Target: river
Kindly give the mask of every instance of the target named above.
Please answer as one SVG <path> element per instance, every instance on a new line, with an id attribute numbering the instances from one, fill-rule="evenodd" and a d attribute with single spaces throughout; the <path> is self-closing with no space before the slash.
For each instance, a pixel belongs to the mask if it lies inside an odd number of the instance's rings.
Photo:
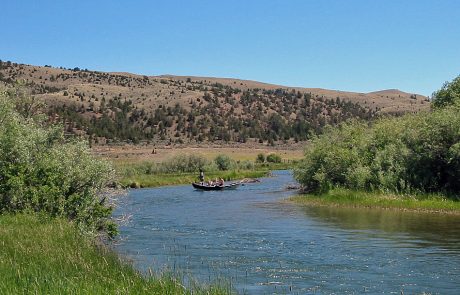
<path id="1" fill-rule="evenodd" d="M 416 294 L 424 292 L 435 294 L 460 294 L 460 220 L 458 216 L 383 210 L 333 208 L 319 207 L 302 207 L 283 200 L 295 192 L 284 190 L 285 185 L 294 181 L 289 171 L 275 171 L 273 177 L 263 178 L 260 183 L 246 185 L 232 191 L 216 191 L 204 192 L 195 190 L 189 185 L 133 190 L 124 197 L 114 216 L 131 215 L 130 222 L 120 227 L 121 238 L 114 248 L 117 252 L 133 261 L 135 267 L 146 273 L 150 269 L 175 271 L 205 283 L 223 279 L 241 294 L 401 294 Z"/>

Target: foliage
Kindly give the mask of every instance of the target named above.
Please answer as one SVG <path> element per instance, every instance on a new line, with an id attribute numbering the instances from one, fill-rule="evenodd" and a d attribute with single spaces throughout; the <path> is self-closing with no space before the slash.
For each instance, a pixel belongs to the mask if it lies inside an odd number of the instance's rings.
<path id="1" fill-rule="evenodd" d="M 238 161 L 236 164 L 236 165 L 238 169 L 247 170 L 253 170 L 255 167 L 254 162 L 247 160 L 243 160 L 245 161 Z"/>
<path id="2" fill-rule="evenodd" d="M 259 153 L 256 158 L 256 163 L 264 163 L 266 159 L 264 154 L 263 153 Z"/>
<path id="3" fill-rule="evenodd" d="M 154 175 L 142 174 L 123 177 L 119 182 L 124 186 L 151 187 L 155 187 L 168 185 L 187 184 L 198 181 L 198 173 L 169 173 L 167 174 L 152 174 Z M 205 172 L 205 179 L 209 179 L 222 178 L 226 181 L 248 178 L 257 178 L 266 176 L 269 171 L 267 167 L 266 169 L 248 170 L 243 170 L 215 171 Z"/>
<path id="4" fill-rule="evenodd" d="M 460 193 L 460 134 L 460 105 L 454 105 L 428 113 L 422 113 L 396 118 L 390 118 L 380 119 L 370 126 L 362 122 L 354 121 L 343 124 L 338 128 L 328 128 L 324 134 L 315 137 L 305 151 L 305 157 L 294 173 L 296 178 L 307 190 L 317 192 L 326 192 L 336 186 L 353 189 L 376 190 L 399 193 L 430 192 L 444 192 L 448 194 L 456 194 Z"/>
<path id="5" fill-rule="evenodd" d="M 15 108 L 18 113 L 25 118 L 31 118 L 40 119 L 41 112 L 45 106 L 43 102 L 28 94 L 26 86 L 24 83 L 19 83 L 14 87 L 7 90 L 7 95 L 10 97 L 14 97 L 14 102 Z"/>
<path id="6" fill-rule="evenodd" d="M 187 82 L 173 79 L 155 79 L 151 77 L 105 73 L 85 70 L 78 68 L 50 71 L 42 68 L 0 61 L 0 82 L 11 86 L 21 79 L 27 81 L 24 86 L 33 94 L 39 94 L 51 102 L 47 112 L 49 116 L 61 122 L 68 133 L 88 136 L 94 141 L 103 143 L 121 141 L 137 143 L 143 140 L 150 142 L 154 140 L 172 144 L 188 142 L 194 143 L 206 141 L 237 142 L 259 141 L 273 145 L 277 142 L 308 140 L 312 134 L 319 134 L 327 124 L 335 125 L 350 118 L 371 119 L 377 115 L 379 109 L 367 105 L 355 103 L 339 97 L 324 97 L 317 94 L 297 91 L 293 89 L 265 89 L 255 88 L 243 89 L 239 86 L 191 80 Z M 86 87 L 87 83 L 100 85 L 100 88 Z M 174 91 L 161 91 L 166 88 Z"/>
<path id="7" fill-rule="evenodd" d="M 446 82 L 441 89 L 433 93 L 433 105 L 435 108 L 439 108 L 454 104 L 460 104 L 460 74 L 451 82 Z"/>
<path id="8" fill-rule="evenodd" d="M 162 173 L 183 172 L 196 172 L 204 168 L 208 161 L 207 162 L 206 158 L 200 155 L 190 154 L 180 154 L 162 163 L 159 168 Z"/>
<path id="9" fill-rule="evenodd" d="M 113 170 L 107 162 L 95 159 L 91 154 L 89 148 L 84 142 L 76 140 L 65 141 L 61 126 L 47 126 L 42 122 L 23 117 L 16 111 L 13 103 L 14 98 L 2 93 L 0 99 L 0 212 L 44 212 L 54 217 L 60 216 L 73 220 L 82 228 L 88 231 L 104 231 L 111 235 L 116 234 L 116 225 L 109 219 L 112 210 L 98 195 L 113 178 Z"/>
<path id="10" fill-rule="evenodd" d="M 281 156 L 272 153 L 272 154 L 267 155 L 266 160 L 267 162 L 272 163 L 281 163 Z"/>
<path id="11" fill-rule="evenodd" d="M 242 161 L 236 161 L 226 155 L 220 155 L 216 157 L 217 161 L 210 161 L 200 154 L 179 154 L 159 163 L 149 162 L 132 163 L 122 162 L 116 162 L 116 169 L 122 178 L 121 183 L 125 186 L 129 186 L 134 188 L 175 184 L 189 183 L 197 180 L 199 170 L 202 169 L 205 173 L 206 177 L 214 178 L 215 177 L 221 177 L 227 180 L 238 179 L 249 177 L 251 178 L 264 176 L 269 169 L 283 169 L 287 168 L 269 165 L 263 167 L 257 166 L 251 161 L 246 160 Z M 232 176 L 229 170 L 231 170 L 236 173 Z M 229 168 L 223 170 L 219 168 Z M 219 162 L 221 166 L 216 163 Z"/>
<path id="12" fill-rule="evenodd" d="M 219 170 L 223 171 L 228 170 L 232 167 L 233 161 L 228 155 L 220 154 L 214 160 L 215 164 L 216 163 L 218 170 Z"/>

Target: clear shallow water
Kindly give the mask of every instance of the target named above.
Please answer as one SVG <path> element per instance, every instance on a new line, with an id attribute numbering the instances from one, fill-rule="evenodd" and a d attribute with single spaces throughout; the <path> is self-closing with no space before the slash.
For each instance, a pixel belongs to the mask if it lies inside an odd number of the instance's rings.
<path id="1" fill-rule="evenodd" d="M 284 190 L 285 185 L 293 182 L 291 174 L 286 171 L 276 171 L 274 177 L 262 179 L 262 183 L 246 185 L 233 191 L 204 192 L 195 190 L 189 185 L 136 190 L 131 191 L 114 214 L 132 214 L 131 222 L 120 228 L 122 239 L 115 248 L 120 253 L 130 258 L 140 270 L 179 270 L 202 282 L 212 281 L 219 277 L 225 277 L 239 293 L 256 294 L 390 294 L 430 292 L 434 294 L 460 294 L 460 218 L 455 216 L 441 216 L 429 214 L 374 210 L 331 208 L 308 208 L 281 201 L 293 193 Z"/>

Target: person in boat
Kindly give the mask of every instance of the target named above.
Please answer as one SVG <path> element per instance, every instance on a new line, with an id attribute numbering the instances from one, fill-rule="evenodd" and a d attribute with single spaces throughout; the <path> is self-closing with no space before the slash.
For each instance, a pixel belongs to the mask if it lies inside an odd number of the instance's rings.
<path id="1" fill-rule="evenodd" d="M 205 172 L 201 169 L 198 171 L 200 171 L 199 176 L 200 182 L 203 186 L 205 178 L 204 173 Z"/>
<path id="2" fill-rule="evenodd" d="M 221 178 L 219 180 L 219 186 L 224 186 L 224 180 L 225 179 Z"/>

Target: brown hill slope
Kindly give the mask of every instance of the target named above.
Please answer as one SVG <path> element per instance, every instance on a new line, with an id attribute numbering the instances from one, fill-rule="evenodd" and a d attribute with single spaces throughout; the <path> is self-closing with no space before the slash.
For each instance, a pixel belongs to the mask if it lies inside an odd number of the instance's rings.
<path id="1" fill-rule="evenodd" d="M 255 81 L 226 78 L 199 77 L 189 76 L 183 76 L 163 75 L 159 78 L 164 78 L 176 80 L 187 81 L 188 78 L 192 81 L 210 83 L 218 83 L 243 90 L 253 89 L 255 88 L 271 90 L 279 89 L 283 89 L 299 91 L 303 93 L 310 93 L 315 97 L 320 96 L 331 99 L 339 97 L 352 102 L 367 105 L 375 109 L 378 109 L 380 113 L 397 112 L 405 113 L 406 112 L 417 112 L 421 110 L 429 108 L 429 103 L 427 97 L 419 94 L 408 93 L 395 89 L 391 89 L 365 93 L 348 92 L 344 91 L 315 88 L 290 87 L 259 82 Z"/>
<path id="2" fill-rule="evenodd" d="M 69 131 L 91 135 L 100 139 L 139 141 L 143 139 L 174 142 L 229 141 L 244 142 L 248 140 L 275 142 L 279 140 L 304 140 L 327 124 L 336 124 L 349 118 L 355 117 L 369 119 L 383 113 L 398 114 L 408 112 L 415 112 L 430 107 L 425 96 L 406 93 L 396 90 L 387 90 L 369 93 L 356 93 L 314 88 L 288 87 L 238 79 L 173 76 L 145 76 L 126 73 L 109 73 L 85 70 L 34 66 L 0 61 L 0 83 L 11 85 L 21 80 L 25 88 L 35 96 L 45 101 L 49 107 L 49 114 L 63 121 Z"/>

